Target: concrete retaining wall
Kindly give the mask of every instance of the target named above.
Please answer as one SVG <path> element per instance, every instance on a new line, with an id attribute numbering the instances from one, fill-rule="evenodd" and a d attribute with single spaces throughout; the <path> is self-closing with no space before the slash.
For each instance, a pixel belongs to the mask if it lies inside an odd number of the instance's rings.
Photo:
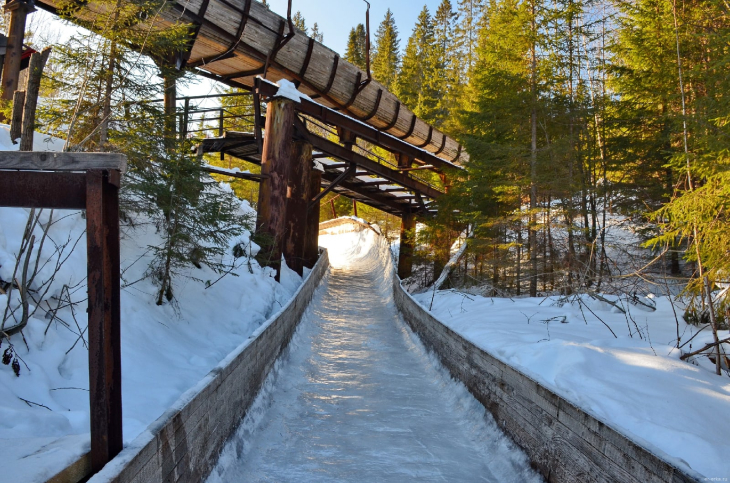
<path id="1" fill-rule="evenodd" d="M 425 345 L 431 349 L 455 378 L 463 382 L 469 390 L 492 414 L 500 426 L 528 455 L 534 467 L 550 482 L 588 483 L 593 482 L 628 482 L 639 483 L 704 481 L 703 477 L 695 472 L 681 469 L 666 461 L 670 458 L 657 449 L 648 450 L 595 417 L 587 413 L 519 371 L 490 355 L 438 321 L 416 302 L 402 287 L 398 278 L 394 276 L 394 298 L 406 321 L 419 336 Z"/>
<path id="2" fill-rule="evenodd" d="M 317 264 L 290 302 L 252 334 L 249 340 L 235 351 L 194 388 L 185 393 L 178 402 L 89 481 L 95 483 L 106 482 L 125 483 L 200 482 L 206 478 L 216 463 L 223 445 L 242 420 L 277 358 L 287 345 L 312 297 L 313 293 L 329 267 L 327 252 L 323 251 Z"/>

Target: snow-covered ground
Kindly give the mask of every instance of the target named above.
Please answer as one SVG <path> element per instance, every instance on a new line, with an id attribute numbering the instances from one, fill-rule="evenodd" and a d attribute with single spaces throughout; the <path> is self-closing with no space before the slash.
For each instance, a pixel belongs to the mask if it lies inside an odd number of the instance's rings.
<path id="1" fill-rule="evenodd" d="M 499 429 L 490 414 L 430 355 L 399 315 L 393 299 L 392 282 L 393 272 L 388 246 L 371 229 L 359 232 L 320 236 L 320 244 L 328 248 L 332 269 L 315 295 L 285 355 L 279 361 L 233 439 L 228 442 L 208 482 L 219 483 L 270 481 L 305 482 L 332 482 L 477 481 L 499 483 L 529 483 L 541 481 L 524 454 Z"/>
<path id="2" fill-rule="evenodd" d="M 160 242 L 154 226 L 141 223 L 133 229 L 125 226 L 121 248 L 122 268 L 122 352 L 124 439 L 127 444 L 171 406 L 183 392 L 192 387 L 286 302 L 301 283 L 301 278 L 287 269 L 282 272 L 282 284 L 274 282 L 272 269 L 262 269 L 252 258 L 249 270 L 248 257 L 239 258 L 232 273 L 206 289 L 205 284 L 192 279 L 216 281 L 220 275 L 204 266 L 176 279 L 174 286 L 177 303 L 155 306 L 155 286 L 145 275 L 150 256 L 149 246 Z M 20 374 L 17 378 L 10 366 L 0 364 L 0 465 L 2 469 L 0 481 L 18 483 L 44 481 L 89 450 L 88 352 L 84 340 L 86 325 L 86 268 L 85 221 L 79 212 L 57 211 L 49 233 L 52 241 L 44 244 L 44 259 L 52 256 L 55 245 L 78 241 L 36 314 L 24 330 L 25 342 L 19 333 L 10 339 L 20 359 Z M 28 217 L 28 210 L 0 208 L 0 279 L 10 280 L 15 263 L 15 258 Z M 79 303 L 72 312 L 70 307 L 62 308 L 52 321 L 48 309 L 55 309 L 63 284 L 69 285 L 72 300 Z M 39 280 L 45 280 L 51 274 L 51 265 L 40 271 Z M 7 296 L 0 294 L 0 313 L 5 310 Z M 240 207 L 245 212 L 254 212 L 246 201 Z M 248 233 L 234 242 L 248 242 Z M 43 231 L 38 226 L 36 235 L 39 240 Z M 5 351 L 9 344 L 5 340 L 0 351 Z M 47 224 L 48 212 L 41 221 Z"/>
<path id="3" fill-rule="evenodd" d="M 714 365 L 705 358 L 698 358 L 695 365 L 679 360 L 680 353 L 675 347 L 677 336 L 677 320 L 667 297 L 656 297 L 657 310 L 652 312 L 643 307 L 626 304 L 630 317 L 607 303 L 584 297 L 582 303 L 567 303 L 560 306 L 558 298 L 489 298 L 449 291 L 419 293 L 414 298 L 445 324 L 500 359 L 512 365 L 609 424 L 659 449 L 709 478 L 730 478 L 730 379 L 726 372 L 720 377 L 714 375 Z M 684 342 L 698 329 L 684 323 L 678 310 L 680 333 Z M 692 340 L 692 346 L 697 350 L 712 339 L 708 329 Z M 612 301 L 618 300 L 613 296 L 605 296 Z M 726 330 L 721 337 L 729 337 Z"/>

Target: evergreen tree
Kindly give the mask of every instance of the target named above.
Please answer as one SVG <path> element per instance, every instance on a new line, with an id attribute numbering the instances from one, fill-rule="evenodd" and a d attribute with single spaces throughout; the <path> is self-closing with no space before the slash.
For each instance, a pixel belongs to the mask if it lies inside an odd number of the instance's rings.
<path id="1" fill-rule="evenodd" d="M 314 40 L 318 42 L 323 43 L 323 34 L 319 29 L 318 23 L 316 21 L 313 25 L 311 32 L 311 36 Z"/>
<path id="2" fill-rule="evenodd" d="M 428 122 L 436 108 L 438 93 L 433 91 L 433 83 L 426 84 L 426 78 L 434 72 L 435 59 L 434 52 L 434 29 L 433 20 L 427 7 L 425 6 L 420 13 L 416 24 L 406 46 L 406 50 L 402 60 L 401 70 L 396 81 L 396 92 L 401 101 L 418 115 Z"/>
<path id="3" fill-rule="evenodd" d="M 351 29 L 348 40 L 345 56 L 344 59 L 363 70 L 367 68 L 366 61 L 366 31 L 363 24 L 358 24 L 355 28 Z"/>
<path id="4" fill-rule="evenodd" d="M 384 19 L 379 26 L 375 36 L 375 47 L 373 52 L 372 65 L 372 73 L 373 77 L 389 89 L 393 91 L 400 64 L 400 42 L 398 38 L 398 32 L 392 12 L 388 9 Z"/>
<path id="5" fill-rule="evenodd" d="M 459 65 L 458 70 L 460 77 L 460 83 L 465 86 L 468 82 L 476 61 L 476 52 L 479 26 L 484 8 L 484 4 L 483 0 L 459 0 L 457 13 L 458 17 L 454 33 L 454 41 L 456 49 L 456 60 Z"/>
<path id="6" fill-rule="evenodd" d="M 167 29 L 138 29 L 139 19 L 154 15 L 165 7 L 164 2 L 123 3 L 101 0 L 92 6 L 73 5 L 60 11 L 78 18 L 90 18 L 94 16 L 76 9 L 93 9 L 93 13 L 102 17 L 85 25 L 91 30 L 96 25 L 104 25 L 103 38 L 80 30 L 66 45 L 55 46 L 57 67 L 49 81 L 55 96 L 44 103 L 39 118 L 46 131 L 66 137 L 69 149 L 120 152 L 127 156 L 129 163 L 120 194 L 124 219 L 132 221 L 130 229 L 152 225 L 157 227 L 160 241 L 149 248 L 153 256 L 147 273 L 158 285 L 157 303 L 173 299 L 173 278 L 189 271 L 189 266 L 205 264 L 216 270 L 223 270 L 222 256 L 227 247 L 227 240 L 240 233 L 248 223 L 238 212 L 240 204 L 231 194 L 220 190 L 210 176 L 202 172 L 199 162 L 191 153 L 190 141 L 177 138 L 175 132 L 169 130 L 170 123 L 161 103 L 149 101 L 160 97 L 163 89 L 159 82 L 151 82 L 159 72 L 154 63 L 134 50 L 138 45 L 145 45 L 160 58 L 171 59 L 188 45 L 189 31 L 184 23 Z M 162 63 L 163 76 L 181 76 L 172 67 Z"/>
<path id="7" fill-rule="evenodd" d="M 310 35 L 304 18 L 300 11 L 297 11 L 292 17 L 292 21 L 295 27 L 303 32 L 307 35 Z"/>

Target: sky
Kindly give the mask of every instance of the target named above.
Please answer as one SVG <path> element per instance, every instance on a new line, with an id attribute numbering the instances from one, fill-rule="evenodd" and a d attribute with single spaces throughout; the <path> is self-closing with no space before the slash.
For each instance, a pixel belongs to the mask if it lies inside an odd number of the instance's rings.
<path id="1" fill-rule="evenodd" d="M 359 23 L 365 23 L 366 3 L 362 0 L 292 0 L 292 13 L 300 10 L 309 28 L 316 22 L 324 35 L 324 44 L 342 55 L 345 53 L 348 35 L 351 29 Z M 373 43 L 377 27 L 384 17 L 388 8 L 392 10 L 398 28 L 401 48 L 403 50 L 415 24 L 418 16 L 425 4 L 433 16 L 441 0 L 369 0 L 371 5 L 370 17 L 371 21 L 371 34 Z M 287 10 L 287 0 L 268 0 L 271 9 L 285 18 Z"/>

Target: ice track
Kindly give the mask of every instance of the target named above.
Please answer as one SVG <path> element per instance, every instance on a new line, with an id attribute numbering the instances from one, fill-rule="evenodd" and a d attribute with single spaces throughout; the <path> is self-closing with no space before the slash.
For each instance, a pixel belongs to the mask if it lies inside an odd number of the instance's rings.
<path id="1" fill-rule="evenodd" d="M 320 237 L 320 243 L 328 248 L 332 269 L 318 290 L 287 351 L 277 363 L 253 407 L 223 451 L 208 483 L 271 482 L 377 482 L 430 481 L 538 482 L 542 480 L 530 469 L 527 457 L 504 436 L 482 406 L 458 383 L 454 382 L 401 319 L 392 298 L 392 267 L 387 247 L 371 230 Z"/>

